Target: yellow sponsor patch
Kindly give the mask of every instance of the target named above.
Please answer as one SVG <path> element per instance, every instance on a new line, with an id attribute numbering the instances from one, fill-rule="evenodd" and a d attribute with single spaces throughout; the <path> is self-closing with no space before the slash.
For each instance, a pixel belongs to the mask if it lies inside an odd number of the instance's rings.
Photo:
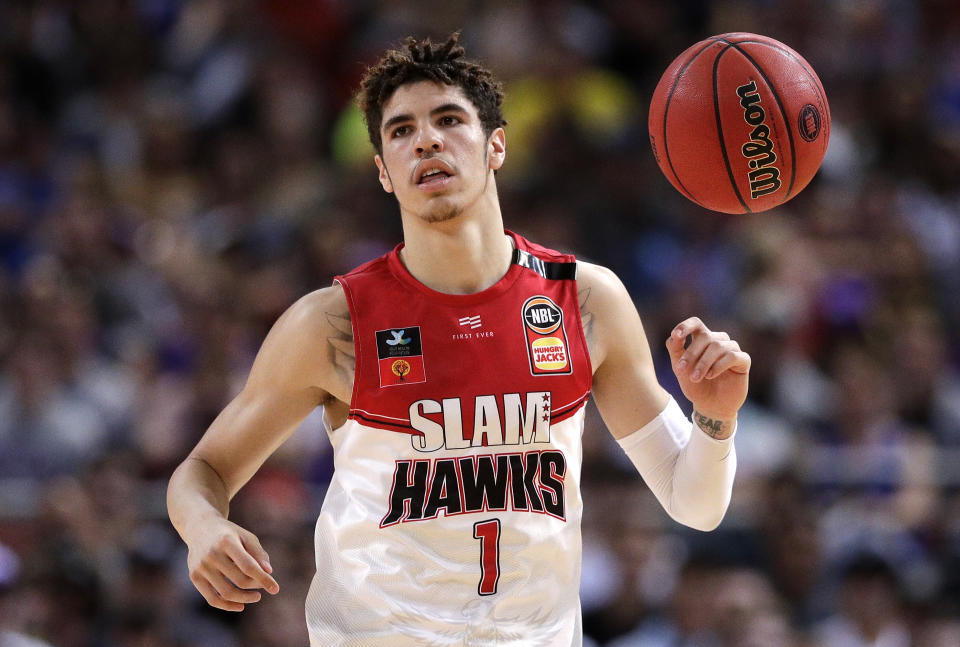
<path id="1" fill-rule="evenodd" d="M 531 347 L 534 365 L 537 369 L 550 371 L 561 370 L 567 367 L 568 361 L 566 348 L 563 340 L 557 337 L 550 337 L 538 338 L 532 342 Z"/>

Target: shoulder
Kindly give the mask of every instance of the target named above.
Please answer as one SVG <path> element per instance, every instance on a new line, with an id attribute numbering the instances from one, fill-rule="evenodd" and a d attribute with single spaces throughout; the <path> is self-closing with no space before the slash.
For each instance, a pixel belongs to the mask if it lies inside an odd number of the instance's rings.
<path id="1" fill-rule="evenodd" d="M 578 260 L 577 265 L 577 280 L 578 292 L 581 296 L 581 303 L 586 292 L 595 304 L 601 304 L 612 305 L 623 300 L 632 301 L 623 283 L 617 275 L 610 269 L 600 265 Z"/>
<path id="2" fill-rule="evenodd" d="M 264 341 L 260 354 L 269 359 L 276 372 L 305 372 L 311 375 L 324 369 L 328 346 L 332 340 L 343 340 L 351 350 L 353 337 L 348 306 L 342 289 L 337 285 L 306 294 L 290 306 L 276 321 Z"/>
<path id="3" fill-rule="evenodd" d="M 332 328 L 341 328 L 344 317 L 349 324 L 349 310 L 345 293 L 339 283 L 329 287 L 313 291 L 303 296 L 293 303 L 276 322 L 272 334 L 280 334 L 286 337 L 292 337 L 304 342 L 318 342 L 327 336 Z"/>
<path id="4" fill-rule="evenodd" d="M 288 316 L 292 325 L 323 325 L 327 318 L 328 314 L 332 312 L 349 314 L 347 299 L 344 289 L 338 282 L 331 286 L 313 291 L 301 297 L 294 303 L 290 307 L 281 319 Z"/>
<path id="5" fill-rule="evenodd" d="M 289 307 L 277 321 L 267 336 L 254 367 L 254 375 L 261 381 L 298 385 L 307 384 L 317 387 L 339 399 L 348 398 L 352 385 L 354 365 L 353 337 L 348 306 L 344 290 L 338 284 L 306 294 Z"/>
<path id="6" fill-rule="evenodd" d="M 577 260 L 577 289 L 581 320 L 594 371 L 601 365 L 607 354 L 607 341 L 620 332 L 616 328 L 616 324 L 637 315 L 631 298 L 621 280 L 611 269 L 595 264 Z"/>

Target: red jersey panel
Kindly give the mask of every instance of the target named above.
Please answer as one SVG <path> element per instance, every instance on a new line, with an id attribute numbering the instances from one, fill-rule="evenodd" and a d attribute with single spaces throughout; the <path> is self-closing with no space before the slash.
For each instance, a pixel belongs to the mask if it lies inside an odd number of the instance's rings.
<path id="1" fill-rule="evenodd" d="M 472 295 L 450 295 L 431 290 L 412 277 L 398 257 L 402 244 L 388 254 L 336 278 L 347 294 L 357 353 L 355 383 L 349 415 L 369 426 L 423 436 L 426 443 L 436 442 L 436 426 L 452 415 L 449 408 L 433 411 L 433 404 L 410 406 L 417 401 L 441 402 L 452 397 L 459 401 L 462 434 L 451 439 L 454 444 L 473 441 L 479 420 L 481 434 L 493 426 L 485 420 L 496 408 L 501 430 L 506 426 L 503 403 L 487 404 L 492 394 L 550 392 L 550 402 L 542 408 L 551 423 L 559 422 L 583 405 L 589 394 L 592 372 L 580 320 L 576 286 L 574 257 L 543 248 L 509 231 L 515 242 L 514 261 L 504 278 L 486 290 Z M 488 432 L 481 446 L 502 444 L 502 438 Z"/>

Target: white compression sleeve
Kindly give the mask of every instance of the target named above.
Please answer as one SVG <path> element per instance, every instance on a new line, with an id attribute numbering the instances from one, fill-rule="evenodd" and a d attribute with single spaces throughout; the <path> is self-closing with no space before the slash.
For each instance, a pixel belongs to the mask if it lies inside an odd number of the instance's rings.
<path id="1" fill-rule="evenodd" d="M 736 468 L 736 455 L 732 435 L 722 441 L 710 437 L 685 416 L 672 396 L 665 409 L 655 418 L 639 430 L 618 441 L 660 503 L 671 517 L 678 522 L 699 530 L 709 531 L 717 527 L 723 518 L 729 505 Z"/>

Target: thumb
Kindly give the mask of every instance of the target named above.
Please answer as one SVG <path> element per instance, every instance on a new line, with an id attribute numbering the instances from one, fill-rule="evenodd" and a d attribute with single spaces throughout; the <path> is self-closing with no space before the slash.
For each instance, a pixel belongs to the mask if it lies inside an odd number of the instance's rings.
<path id="1" fill-rule="evenodd" d="M 671 363 L 675 366 L 682 355 L 684 350 L 689 347 L 692 342 L 692 334 L 688 334 L 684 335 L 682 330 L 678 328 L 672 331 L 665 344 L 671 359 Z"/>
<path id="2" fill-rule="evenodd" d="M 241 540 L 244 546 L 248 551 L 261 565 L 267 573 L 272 573 L 272 568 L 267 551 L 263 548 L 258 539 L 253 533 L 247 531 L 241 534 Z"/>

